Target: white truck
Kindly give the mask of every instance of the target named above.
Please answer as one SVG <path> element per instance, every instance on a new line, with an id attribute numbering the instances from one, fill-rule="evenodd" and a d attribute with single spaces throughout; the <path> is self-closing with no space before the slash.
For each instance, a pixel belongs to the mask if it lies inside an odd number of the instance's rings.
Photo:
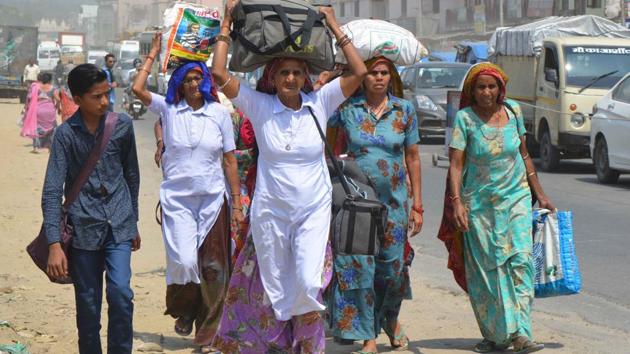
<path id="1" fill-rule="evenodd" d="M 507 96 L 519 102 L 522 108 L 528 133 L 528 147 L 531 155 L 540 157 L 543 171 L 554 171 L 562 158 L 589 158 L 590 119 L 595 103 L 630 70 L 630 30 L 600 17 L 587 15 L 574 17 L 554 17 L 518 27 L 497 29 L 490 41 L 491 60 L 504 69 L 510 79 L 507 88 Z"/>

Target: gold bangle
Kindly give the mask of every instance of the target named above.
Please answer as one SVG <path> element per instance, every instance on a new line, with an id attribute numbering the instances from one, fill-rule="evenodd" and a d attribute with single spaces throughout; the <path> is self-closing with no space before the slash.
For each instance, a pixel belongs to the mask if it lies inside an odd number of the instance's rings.
<path id="1" fill-rule="evenodd" d="M 522 156 L 524 155 L 521 155 L 523 159 L 524 160 L 528 159 L 530 157 L 529 154 L 525 154 L 527 155 Z"/>
<path id="2" fill-rule="evenodd" d="M 147 55 L 146 57 L 147 59 L 151 59 L 153 62 L 155 60 L 154 56 Z"/>
<path id="3" fill-rule="evenodd" d="M 151 73 L 151 72 L 143 67 L 144 68 L 140 68 L 139 71 L 143 71 L 150 75 Z"/>
<path id="4" fill-rule="evenodd" d="M 160 143 L 163 143 L 163 139 L 158 139 L 156 142 L 156 146 L 158 146 L 159 148 Z"/>
<path id="5" fill-rule="evenodd" d="M 215 37 L 217 42 L 221 41 L 227 43 L 229 45 L 231 42 L 231 38 L 227 35 L 221 34 L 219 34 Z"/>
<path id="6" fill-rule="evenodd" d="M 527 174 L 527 177 L 530 177 L 536 175 L 536 174 L 535 170 L 534 172 L 531 172 Z"/>
<path id="7" fill-rule="evenodd" d="M 460 196 L 450 196 L 451 201 L 456 201 L 454 200 L 460 199 Z"/>

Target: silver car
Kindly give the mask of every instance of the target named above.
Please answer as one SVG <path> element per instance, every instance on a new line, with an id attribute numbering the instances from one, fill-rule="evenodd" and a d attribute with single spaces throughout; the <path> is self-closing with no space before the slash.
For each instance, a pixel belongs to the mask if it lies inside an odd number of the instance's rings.
<path id="1" fill-rule="evenodd" d="M 446 127 L 447 92 L 453 90 L 458 90 L 468 70 L 471 65 L 466 63 L 432 62 L 420 63 L 405 68 L 401 74 L 404 90 L 404 98 L 412 102 L 416 110 L 418 118 L 419 132 L 421 136 L 436 135 L 444 136 Z"/>

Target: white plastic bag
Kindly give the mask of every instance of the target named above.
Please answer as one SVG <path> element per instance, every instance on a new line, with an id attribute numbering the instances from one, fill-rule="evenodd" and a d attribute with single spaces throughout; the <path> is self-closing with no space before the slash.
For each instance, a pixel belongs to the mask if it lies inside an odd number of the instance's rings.
<path id="1" fill-rule="evenodd" d="M 161 45 L 161 68 L 163 72 L 178 66 L 183 62 L 188 61 L 201 61 L 206 62 L 210 56 L 212 43 L 220 29 L 220 14 L 218 9 L 211 9 L 198 5 L 178 2 L 164 11 L 164 16 L 163 31 Z"/>
<path id="2" fill-rule="evenodd" d="M 546 209 L 535 209 L 533 215 L 533 260 L 535 268 L 535 297 L 544 297 L 577 294 L 581 289 L 581 277 L 574 245 L 572 221 L 573 215 L 571 211 L 560 211 L 552 212 Z"/>
<path id="3" fill-rule="evenodd" d="M 365 61 L 377 56 L 382 56 L 394 62 L 395 65 L 404 66 L 415 64 L 428 55 L 428 50 L 418 41 L 413 33 L 397 25 L 381 20 L 364 19 L 352 21 L 345 25 L 341 26 L 341 30 L 351 38 L 361 57 Z M 347 61 L 341 50 L 337 50 L 335 61 L 344 65 Z"/>

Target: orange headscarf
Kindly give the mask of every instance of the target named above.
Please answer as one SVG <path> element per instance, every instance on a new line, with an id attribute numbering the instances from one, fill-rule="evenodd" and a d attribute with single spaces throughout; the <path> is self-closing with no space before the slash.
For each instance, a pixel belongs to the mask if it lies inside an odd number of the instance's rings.
<path id="1" fill-rule="evenodd" d="M 494 77 L 499 84 L 500 91 L 497 100 L 500 105 L 504 102 L 506 94 L 506 85 L 508 81 L 508 77 L 502 69 L 496 65 L 488 62 L 483 62 L 475 65 L 470 68 L 464 81 L 463 88 L 460 100 L 460 109 L 468 107 L 474 104 L 474 98 L 473 91 L 477 80 L 480 75 L 488 75 Z"/>

